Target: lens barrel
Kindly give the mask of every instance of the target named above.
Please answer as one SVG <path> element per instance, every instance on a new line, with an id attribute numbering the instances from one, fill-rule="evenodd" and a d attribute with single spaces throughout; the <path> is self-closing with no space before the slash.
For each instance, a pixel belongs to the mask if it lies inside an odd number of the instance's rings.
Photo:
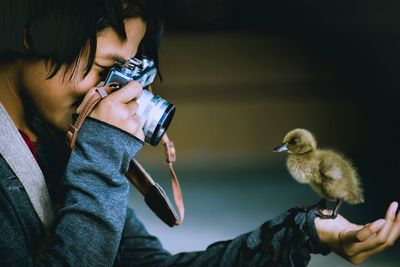
<path id="1" fill-rule="evenodd" d="M 142 94 L 137 100 L 139 107 L 137 113 L 141 121 L 143 127 L 143 131 L 145 136 L 145 142 L 150 144 L 154 146 L 158 145 L 164 134 L 167 130 L 171 122 L 176 110 L 175 106 L 159 96 L 155 96 L 147 90 L 143 90 Z"/>

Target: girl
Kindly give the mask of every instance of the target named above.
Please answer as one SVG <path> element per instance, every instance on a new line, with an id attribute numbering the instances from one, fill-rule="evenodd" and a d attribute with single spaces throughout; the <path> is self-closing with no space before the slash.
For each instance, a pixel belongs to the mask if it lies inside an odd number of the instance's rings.
<path id="1" fill-rule="evenodd" d="M 312 253 L 328 254 L 331 250 L 354 263 L 358 263 L 392 245 L 400 235 L 400 214 L 396 216 L 397 202 L 391 203 L 385 218 L 363 226 L 352 224 L 340 215 L 334 220 L 322 220 L 316 217 L 313 209 L 294 208 L 267 222 L 256 230 L 239 236 L 233 240 L 215 243 L 203 251 L 172 255 L 163 249 L 157 238 L 149 234 L 128 205 L 128 181 L 124 176 L 130 161 L 143 147 L 143 132 L 136 112 L 138 105 L 135 100 L 142 91 L 140 84 L 133 81 L 101 100 L 80 129 L 74 151 L 69 151 L 64 143 L 66 132 L 73 119 L 104 78 L 104 74 L 118 61 L 125 61 L 132 57 L 145 55 L 157 61 L 157 52 L 161 30 L 161 24 L 157 4 L 150 1 L 130 0 L 2 0 L 0 63 L 1 92 L 0 97 L 1 138 L 0 149 L 0 218 L 1 224 L 0 247 L 0 266 L 128 266 L 132 265 L 147 266 L 257 266 L 261 265 L 286 266 L 306 266 Z"/>

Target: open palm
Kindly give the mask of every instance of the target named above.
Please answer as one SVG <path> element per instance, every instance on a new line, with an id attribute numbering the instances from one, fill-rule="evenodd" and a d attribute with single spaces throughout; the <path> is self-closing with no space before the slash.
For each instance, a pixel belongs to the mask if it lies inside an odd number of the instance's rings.
<path id="1" fill-rule="evenodd" d="M 384 219 L 379 219 L 371 223 L 364 225 L 358 225 L 352 223 L 339 214 L 336 219 L 326 219 L 316 218 L 315 223 L 319 237 L 332 251 L 346 259 L 352 263 L 358 264 L 364 261 L 370 256 L 380 252 L 393 245 L 400 236 L 400 212 L 396 214 L 398 206 L 398 202 L 392 202 L 387 211 Z M 327 211 L 328 213 L 332 211 Z"/>

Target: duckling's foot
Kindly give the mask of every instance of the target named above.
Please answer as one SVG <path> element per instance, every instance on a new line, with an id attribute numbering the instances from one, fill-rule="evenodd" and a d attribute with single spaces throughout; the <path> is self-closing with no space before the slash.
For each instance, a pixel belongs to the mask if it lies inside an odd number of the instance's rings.
<path id="1" fill-rule="evenodd" d="M 315 214 L 319 217 L 323 219 L 335 219 L 337 217 L 337 213 L 334 211 L 333 210 L 331 214 L 327 214 L 323 213 L 323 210 L 321 209 L 317 209 L 315 212 Z"/>

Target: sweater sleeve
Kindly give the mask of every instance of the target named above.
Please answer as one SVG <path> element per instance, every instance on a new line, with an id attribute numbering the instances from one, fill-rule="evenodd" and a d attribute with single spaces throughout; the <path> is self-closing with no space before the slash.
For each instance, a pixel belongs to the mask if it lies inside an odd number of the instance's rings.
<path id="1" fill-rule="evenodd" d="M 188 252 L 172 255 L 163 249 L 158 239 L 148 233 L 143 225 L 136 217 L 133 212 L 128 210 L 121 247 L 121 251 L 119 259 L 121 266 L 130 266 L 136 264 L 140 266 L 283 266 L 298 267 L 307 266 L 313 253 L 327 255 L 330 251 L 318 238 L 314 224 L 315 214 L 315 209 L 305 209 L 300 207 L 291 209 L 267 222 L 254 231 L 243 234 L 231 240 L 223 241 L 212 244 L 204 251 Z"/>
<path id="2" fill-rule="evenodd" d="M 55 224 L 50 243 L 43 251 L 36 263 L 39 265 L 58 266 L 112 266 L 116 256 L 125 220 L 129 187 L 127 180 L 123 174 L 127 171 L 130 161 L 142 147 L 143 143 L 135 137 L 119 129 L 97 120 L 88 117 L 78 134 L 76 147 L 72 152 L 66 168 L 63 186 L 65 194 L 64 202 L 61 208 L 57 211 Z"/>

